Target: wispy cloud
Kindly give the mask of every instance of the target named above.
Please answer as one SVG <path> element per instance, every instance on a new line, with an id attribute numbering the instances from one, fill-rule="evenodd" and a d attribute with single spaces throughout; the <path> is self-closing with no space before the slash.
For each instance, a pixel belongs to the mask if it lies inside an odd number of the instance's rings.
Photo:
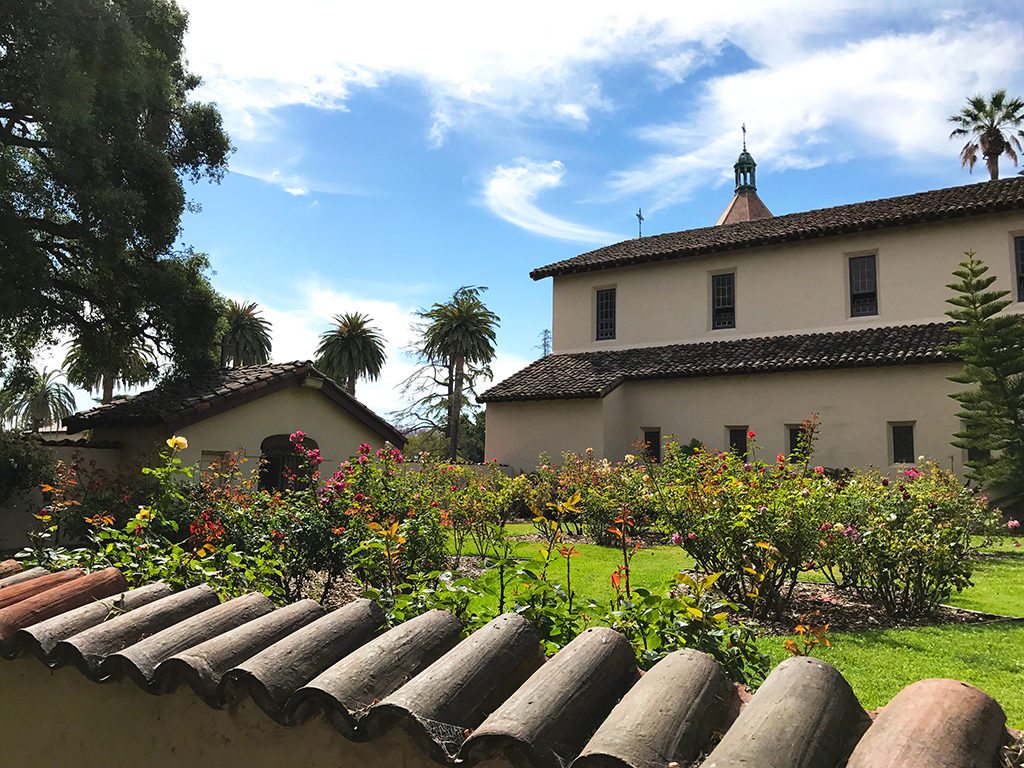
<path id="1" fill-rule="evenodd" d="M 633 168 L 611 174 L 607 197 L 615 198 L 647 193 L 653 196 L 652 210 L 687 199 L 710 179 L 726 181 L 737 150 L 739 125 L 745 122 L 751 130 L 751 150 L 769 169 L 808 168 L 851 157 L 920 159 L 949 153 L 947 116 L 957 107 L 951 97 L 997 87 L 1008 80 L 1024 85 L 1020 70 L 1024 60 L 1024 28 L 1019 24 L 962 24 L 913 34 L 886 34 L 845 45 L 811 49 L 807 44 L 779 53 L 768 49 L 755 69 L 706 81 L 702 102 L 692 117 L 676 123 L 653 125 L 636 130 L 638 136 L 661 148 L 657 154 Z"/>
<path id="2" fill-rule="evenodd" d="M 541 163 L 521 159 L 513 166 L 499 166 L 491 173 L 484 186 L 483 195 L 485 204 L 495 215 L 517 226 L 537 234 L 569 241 L 592 243 L 607 243 L 622 239 L 620 234 L 588 228 L 557 217 L 540 210 L 535 203 L 536 198 L 544 191 L 561 186 L 565 170 L 563 163 L 556 161 Z"/>
<path id="3" fill-rule="evenodd" d="M 270 170 L 261 170 L 233 164 L 230 169 L 232 173 L 259 180 L 271 185 L 277 186 L 289 194 L 295 196 L 303 196 L 315 193 L 345 195 L 362 195 L 367 194 L 356 185 L 308 179 L 302 174 L 283 172 L 276 169 Z"/>

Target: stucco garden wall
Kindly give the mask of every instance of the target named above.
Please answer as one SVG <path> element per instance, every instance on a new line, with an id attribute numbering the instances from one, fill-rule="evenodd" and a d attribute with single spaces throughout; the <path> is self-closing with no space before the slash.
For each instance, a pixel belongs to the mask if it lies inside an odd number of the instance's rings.
<path id="1" fill-rule="evenodd" d="M 998 275 L 998 288 L 1014 289 L 1013 237 L 1024 234 L 1024 212 L 1010 212 L 961 220 L 901 227 L 662 262 L 555 277 L 553 281 L 553 352 L 560 353 L 807 332 L 944 321 L 951 274 L 970 248 Z M 848 256 L 876 253 L 879 314 L 851 319 L 848 306 Z M 734 270 L 736 290 L 736 329 L 711 331 L 710 274 Z M 594 340 L 596 289 L 616 287 L 616 339 L 598 342 Z M 1024 312 L 1024 304 L 1014 303 L 1009 311 Z"/>
<path id="2" fill-rule="evenodd" d="M 956 403 L 947 396 L 958 386 L 945 378 L 959 369 L 951 363 L 909 366 L 624 383 L 602 400 L 578 400 L 487 404 L 487 455 L 526 470 L 534 467 L 537 455 L 545 449 L 554 457 L 563 450 L 581 451 L 589 447 L 612 460 L 633 452 L 645 429 L 659 428 L 663 436 L 675 435 L 684 443 L 695 437 L 713 449 L 728 448 L 728 427 L 746 427 L 756 432 L 760 456 L 769 460 L 780 452 L 788 452 L 788 425 L 798 424 L 815 410 L 820 415 L 821 429 L 813 461 L 824 466 L 893 469 L 888 424 L 914 422 L 915 453 L 937 459 L 942 466 L 962 473 L 964 452 L 949 445 L 953 432 L 959 428 Z"/>
<path id="3" fill-rule="evenodd" d="M 6 500 L 0 503 L 0 552 L 14 551 L 28 545 L 29 541 L 27 531 L 37 527 L 38 523 L 34 516 L 46 502 L 40 488 L 36 487 L 16 492 Z M 112 476 L 117 474 L 121 454 L 120 450 L 113 448 L 96 448 L 85 446 L 55 445 L 44 442 L 44 447 L 52 453 L 56 459 L 66 464 L 79 462 L 90 468 L 94 468 Z"/>
<path id="4" fill-rule="evenodd" d="M 208 708 L 186 685 L 165 696 L 148 695 L 128 680 L 101 685 L 93 683 L 72 667 L 51 671 L 30 656 L 0 664 L 0 755 L 5 765 L 47 767 L 106 768 L 113 766 L 146 766 L 150 768 L 190 768 L 194 766 L 245 766 L 249 768 L 336 766 L 343 768 L 425 768 L 438 765 L 427 758 L 399 728 L 365 745 L 349 741 L 319 717 L 302 726 L 286 727 L 274 723 L 247 698 L 238 706 L 219 711 Z"/>

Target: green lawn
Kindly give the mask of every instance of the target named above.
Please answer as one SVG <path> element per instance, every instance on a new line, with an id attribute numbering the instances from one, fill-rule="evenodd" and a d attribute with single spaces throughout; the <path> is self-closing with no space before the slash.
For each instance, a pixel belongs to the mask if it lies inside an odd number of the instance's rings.
<path id="1" fill-rule="evenodd" d="M 872 709 L 883 706 L 906 685 L 928 677 L 952 678 L 977 686 L 997 700 L 1006 712 L 1009 726 L 1024 729 L 1024 621 L 964 626 L 923 627 L 914 629 L 884 630 L 829 635 L 833 648 L 815 648 L 813 655 L 835 666 L 850 683 L 863 706 Z M 759 649 L 771 656 L 774 665 L 788 656 L 783 647 L 784 637 L 763 637 L 758 640 Z"/>
<path id="2" fill-rule="evenodd" d="M 927 677 L 945 677 L 964 681 L 984 689 L 1005 708 L 1010 726 L 1024 729 L 1024 621 L 965 626 L 950 626 L 829 634 L 834 647 L 816 649 L 814 654 L 836 667 L 849 681 L 864 707 L 872 709 L 882 706 L 908 684 Z M 979 611 L 1024 617 L 1024 547 L 1014 548 L 1012 539 L 1005 539 L 985 549 L 988 556 L 976 565 L 972 587 L 950 599 L 952 605 Z M 577 545 L 580 556 L 573 558 L 573 589 L 579 594 L 605 601 L 610 600 L 614 593 L 609 577 L 622 558 L 617 550 L 591 545 Z M 659 584 L 680 569 L 692 567 L 693 561 L 677 546 L 658 546 L 639 550 L 631 563 L 631 584 L 648 587 Z M 762 637 L 757 645 L 777 663 L 786 658 L 782 637 Z M 517 557 L 536 558 L 543 544 L 532 542 L 517 542 L 515 546 Z M 509 534 L 533 533 L 534 527 L 528 523 L 508 525 Z M 553 564 L 555 579 L 564 580 L 564 561 L 560 558 Z M 819 574 L 807 574 L 811 580 L 824 580 Z"/>

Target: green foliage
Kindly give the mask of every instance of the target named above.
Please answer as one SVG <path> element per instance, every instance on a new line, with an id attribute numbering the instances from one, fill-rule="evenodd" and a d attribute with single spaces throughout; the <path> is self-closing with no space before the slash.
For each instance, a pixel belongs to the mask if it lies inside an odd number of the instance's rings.
<path id="1" fill-rule="evenodd" d="M 0 430 L 0 505 L 15 492 L 37 486 L 51 479 L 56 463 L 52 455 L 41 443 L 39 439 L 31 436 L 24 436 L 12 431 Z"/>
<path id="2" fill-rule="evenodd" d="M 220 367 L 237 367 L 262 364 L 269 362 L 272 343 L 270 335 L 271 323 L 262 317 L 256 303 L 242 304 L 229 299 L 226 304 L 225 311 L 226 328 L 220 340 Z"/>
<path id="3" fill-rule="evenodd" d="M 819 557 L 836 564 L 848 584 L 863 585 L 891 616 L 908 617 L 927 615 L 947 601 L 952 593 L 970 586 L 975 554 L 985 538 L 975 538 L 996 532 L 1000 517 L 998 510 L 991 509 L 984 497 L 976 496 L 953 475 L 931 462 L 902 471 L 898 482 L 873 473 L 852 478 L 836 495 L 833 520 L 823 522 L 818 543 Z"/>
<path id="4" fill-rule="evenodd" d="M 379 376 L 386 358 L 383 339 L 378 328 L 368 325 L 373 321 L 369 316 L 356 312 L 340 314 L 334 317 L 335 327 L 321 335 L 317 353 L 316 367 L 343 387 L 351 394 L 355 394 L 356 381 L 361 375 L 375 381 Z"/>
<path id="5" fill-rule="evenodd" d="M 1024 124 L 1024 100 L 1017 98 L 1007 99 L 1005 88 L 994 92 L 988 100 L 980 94 L 967 98 L 967 105 L 957 114 L 950 117 L 948 121 L 956 125 L 949 138 L 968 138 L 967 142 L 961 151 L 962 166 L 968 167 L 971 173 L 978 159 L 979 150 L 985 160 L 992 180 L 999 179 L 999 158 L 1004 153 L 1017 165 L 1017 152 L 1022 151 L 1022 146 L 1018 137 Z"/>
<path id="6" fill-rule="evenodd" d="M 60 381 L 61 373 L 57 370 L 37 369 L 29 367 L 21 370 L 9 377 L 0 393 L 0 425 L 8 424 L 23 430 L 37 432 L 44 427 L 58 425 L 63 418 L 75 413 L 75 400 L 68 386 Z"/>
<path id="7" fill-rule="evenodd" d="M 663 506 L 662 517 L 666 528 L 673 531 L 673 542 L 680 544 L 704 571 L 723 574 L 719 584 L 734 602 L 747 604 L 757 616 L 781 611 L 799 576 L 814 557 L 818 531 L 834 495 L 834 485 L 818 467 L 811 473 L 802 472 L 803 456 L 786 457 L 779 453 L 774 465 L 755 459 L 748 461 L 732 452 L 720 453 L 703 450 L 688 456 L 674 444 L 669 444 L 659 477 L 657 495 Z M 756 450 L 753 432 L 749 437 L 752 455 Z"/>
<path id="8" fill-rule="evenodd" d="M 219 305 L 212 294 L 196 289 L 197 267 L 187 255 L 167 256 L 178 235 L 179 220 L 186 205 L 182 179 L 221 178 L 231 148 L 215 106 L 189 100 L 200 79 L 185 69 L 182 48 L 187 16 L 170 0 L 30 0 L 6 4 L 0 18 L 0 101 L 4 117 L 0 135 L 0 315 L 0 337 L 5 338 L 0 364 L 27 361 L 38 344 L 52 342 L 57 333 L 124 327 L 132 338 L 147 334 L 161 338 L 174 351 L 175 363 L 187 365 L 209 356 L 208 342 L 214 342 Z"/>
<path id="9" fill-rule="evenodd" d="M 1000 514 L 982 497 L 977 497 L 952 474 L 931 462 L 902 471 L 898 482 L 873 472 L 835 480 L 820 467 L 804 472 L 802 451 L 789 458 L 779 454 L 775 464 L 705 451 L 686 457 L 671 445 L 658 478 L 665 525 L 676 532 L 671 536 L 706 572 L 723 573 L 718 584 L 734 602 L 746 604 L 756 616 L 782 611 L 801 572 L 819 570 L 837 585 L 866 589 L 891 616 L 926 616 L 953 593 L 969 585 L 974 562 L 970 556 L 984 539 L 971 538 L 996 533 Z"/>
<path id="10" fill-rule="evenodd" d="M 420 311 L 420 337 L 415 347 L 425 365 L 405 383 L 404 394 L 417 394 L 416 401 L 404 414 L 416 416 L 420 424 L 436 428 L 442 424 L 449 437 L 447 454 L 450 460 L 457 459 L 462 411 L 466 403 L 466 393 L 472 391 L 476 377 L 489 374 L 489 364 L 494 356 L 494 345 L 499 318 L 487 308 L 479 296 L 487 287 L 464 286 L 457 289 L 450 300 Z M 438 418 L 443 413 L 443 422 Z"/>
<path id="11" fill-rule="evenodd" d="M 725 599 L 713 587 L 722 574 L 714 573 L 700 577 L 681 572 L 658 589 L 636 588 L 630 598 L 613 600 L 598 621 L 623 633 L 634 646 L 640 668 L 648 669 L 670 653 L 681 648 L 691 648 L 709 654 L 719 662 L 733 681 L 757 685 L 768 671 L 767 657 L 759 652 L 754 643 L 757 635 L 752 625 L 730 621 L 730 616 L 739 606 Z M 587 609 L 598 610 L 601 606 L 592 602 Z"/>
<path id="12" fill-rule="evenodd" d="M 112 400 L 115 386 L 142 386 L 155 379 L 159 372 L 152 347 L 143 338 L 128 334 L 125 328 L 100 324 L 93 326 L 87 326 L 76 331 L 63 365 L 70 382 L 93 392 L 101 392 L 101 402 L 108 403 Z"/>
<path id="13" fill-rule="evenodd" d="M 1001 313 L 1011 303 L 1006 297 L 1009 291 L 994 289 L 995 275 L 987 275 L 988 269 L 972 252 L 966 252 L 967 258 L 953 274 L 959 280 L 947 286 L 957 293 L 946 301 L 955 307 L 946 313 L 959 323 L 951 329 L 960 341 L 946 349 L 963 361 L 964 372 L 950 379 L 969 387 L 950 395 L 962 406 L 957 415 L 964 423 L 964 429 L 956 433 L 953 445 L 970 451 L 971 478 L 993 486 L 993 494 L 1014 504 L 1024 498 L 1024 326 L 1019 315 Z"/>
<path id="14" fill-rule="evenodd" d="M 78 503 L 66 497 L 62 490 L 50 488 L 52 502 L 37 516 L 45 525 L 43 530 L 32 535 L 32 548 L 18 554 L 27 563 L 55 570 L 78 566 L 91 571 L 108 567 L 118 567 L 132 589 L 160 579 L 176 590 L 207 583 L 224 596 L 234 596 L 257 590 L 273 598 L 281 599 L 280 575 L 271 556 L 271 543 L 266 541 L 260 550 L 252 553 L 238 552 L 233 544 L 220 545 L 212 539 L 197 541 L 192 537 L 181 537 L 178 522 L 168 513 L 185 500 L 178 479 L 191 477 L 190 469 L 182 466 L 175 447 L 170 447 L 164 455 L 165 465 L 147 470 L 157 483 L 151 506 L 139 507 L 137 513 L 122 525 L 117 524 L 112 514 L 98 514 L 84 518 L 90 529 L 86 536 L 87 545 L 76 549 L 53 546 L 58 532 L 57 519 L 70 509 L 79 507 Z"/>
<path id="15" fill-rule="evenodd" d="M 647 534 L 658 521 L 659 508 L 654 495 L 653 467 L 643 463 L 635 456 L 627 454 L 623 461 L 613 463 L 605 459 L 596 459 L 591 448 L 582 453 L 563 452 L 561 465 L 552 464 L 545 456 L 532 478 L 534 486 L 530 494 L 531 506 L 542 508 L 551 501 L 564 500 L 574 494 L 579 494 L 576 512 L 563 521 L 578 534 L 585 533 L 598 543 L 618 546 L 618 541 L 611 529 L 619 517 L 624 514 L 630 517 L 632 530 L 638 537 Z"/>

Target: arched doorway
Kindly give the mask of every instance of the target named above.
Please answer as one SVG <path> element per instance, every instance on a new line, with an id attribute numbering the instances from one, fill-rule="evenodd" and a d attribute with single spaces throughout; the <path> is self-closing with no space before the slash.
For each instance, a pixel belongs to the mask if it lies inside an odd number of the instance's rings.
<path id="1" fill-rule="evenodd" d="M 265 438 L 261 444 L 261 457 L 258 490 L 281 491 L 288 487 L 288 480 L 296 475 L 301 463 L 300 457 L 295 451 L 289 434 L 277 434 Z M 307 451 L 319 448 L 318 442 L 305 435 L 301 444 Z"/>

